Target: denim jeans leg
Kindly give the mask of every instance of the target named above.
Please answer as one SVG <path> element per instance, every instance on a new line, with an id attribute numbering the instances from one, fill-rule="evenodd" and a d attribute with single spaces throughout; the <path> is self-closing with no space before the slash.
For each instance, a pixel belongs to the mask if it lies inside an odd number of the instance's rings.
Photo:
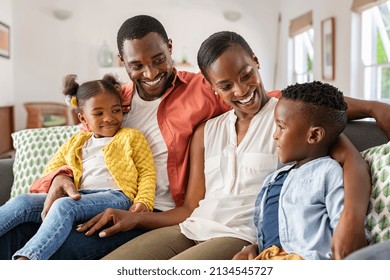
<path id="1" fill-rule="evenodd" d="M 75 223 L 85 221 L 100 213 L 109 207 L 127 210 L 131 204 L 130 200 L 120 191 L 114 191 L 109 190 L 105 191 L 88 191 L 80 192 L 82 196 L 81 200 L 76 201 L 68 197 L 64 197 L 56 200 L 51 207 L 45 219 L 36 234 L 27 243 L 24 247 L 15 253 L 14 258 L 20 256 L 24 256 L 30 259 L 47 259 L 54 254 L 66 239 L 74 226 Z"/>
<path id="2" fill-rule="evenodd" d="M 0 207 L 0 237 L 6 233 L 16 226 L 26 222 L 41 223 L 41 214 L 43 207 L 43 205 L 47 195 L 45 194 L 20 194 L 15 197 Z"/>

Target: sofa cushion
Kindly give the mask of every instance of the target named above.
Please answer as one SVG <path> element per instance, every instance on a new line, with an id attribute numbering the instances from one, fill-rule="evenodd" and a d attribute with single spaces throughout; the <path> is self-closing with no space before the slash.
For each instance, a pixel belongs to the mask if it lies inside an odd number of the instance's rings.
<path id="1" fill-rule="evenodd" d="M 12 135 L 14 148 L 16 150 L 13 168 L 14 180 L 11 190 L 10 198 L 22 193 L 28 193 L 30 185 L 41 176 L 47 163 L 51 157 L 63 143 L 75 133 L 80 130 L 80 125 L 69 126 L 58 126 L 47 128 L 28 129 L 15 132 Z"/>
<path id="2" fill-rule="evenodd" d="M 370 202 L 370 209 L 367 218 L 367 227 L 371 234 L 371 244 L 379 243 L 390 238 L 390 141 L 389 143 L 370 148 L 362 152 L 362 155 L 366 161 L 370 165 L 373 187 Z"/>

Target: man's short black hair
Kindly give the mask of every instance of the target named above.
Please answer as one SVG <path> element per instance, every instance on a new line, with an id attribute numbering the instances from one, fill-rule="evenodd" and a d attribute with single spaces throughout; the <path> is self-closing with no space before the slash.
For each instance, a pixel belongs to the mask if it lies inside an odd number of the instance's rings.
<path id="1" fill-rule="evenodd" d="M 148 15 L 138 15 L 128 19 L 123 23 L 118 31 L 117 36 L 117 44 L 118 50 L 121 55 L 123 54 L 123 44 L 125 40 L 140 39 L 144 37 L 148 34 L 152 32 L 158 33 L 166 44 L 169 40 L 166 32 L 163 26 L 160 21 L 153 17 Z"/>

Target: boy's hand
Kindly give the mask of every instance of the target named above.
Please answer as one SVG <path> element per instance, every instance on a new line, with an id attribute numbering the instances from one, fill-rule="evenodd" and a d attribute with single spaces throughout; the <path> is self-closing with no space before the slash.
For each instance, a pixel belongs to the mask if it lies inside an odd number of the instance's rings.
<path id="1" fill-rule="evenodd" d="M 133 204 L 132 204 L 129 210 L 129 211 L 137 213 L 142 212 L 149 212 L 146 206 L 146 205 L 141 202 L 137 202 Z"/>

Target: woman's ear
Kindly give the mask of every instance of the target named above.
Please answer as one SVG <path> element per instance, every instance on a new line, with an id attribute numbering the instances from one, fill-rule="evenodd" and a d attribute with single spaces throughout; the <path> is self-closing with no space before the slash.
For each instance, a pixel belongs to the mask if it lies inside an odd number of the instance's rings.
<path id="1" fill-rule="evenodd" d="M 310 130 L 308 140 L 307 140 L 309 144 L 315 144 L 319 143 L 323 139 L 325 135 L 325 131 L 324 128 L 320 127 L 311 127 Z"/>
<path id="2" fill-rule="evenodd" d="M 257 65 L 258 69 L 260 69 L 260 63 L 256 55 L 254 53 L 253 55 L 253 59 Z"/>

